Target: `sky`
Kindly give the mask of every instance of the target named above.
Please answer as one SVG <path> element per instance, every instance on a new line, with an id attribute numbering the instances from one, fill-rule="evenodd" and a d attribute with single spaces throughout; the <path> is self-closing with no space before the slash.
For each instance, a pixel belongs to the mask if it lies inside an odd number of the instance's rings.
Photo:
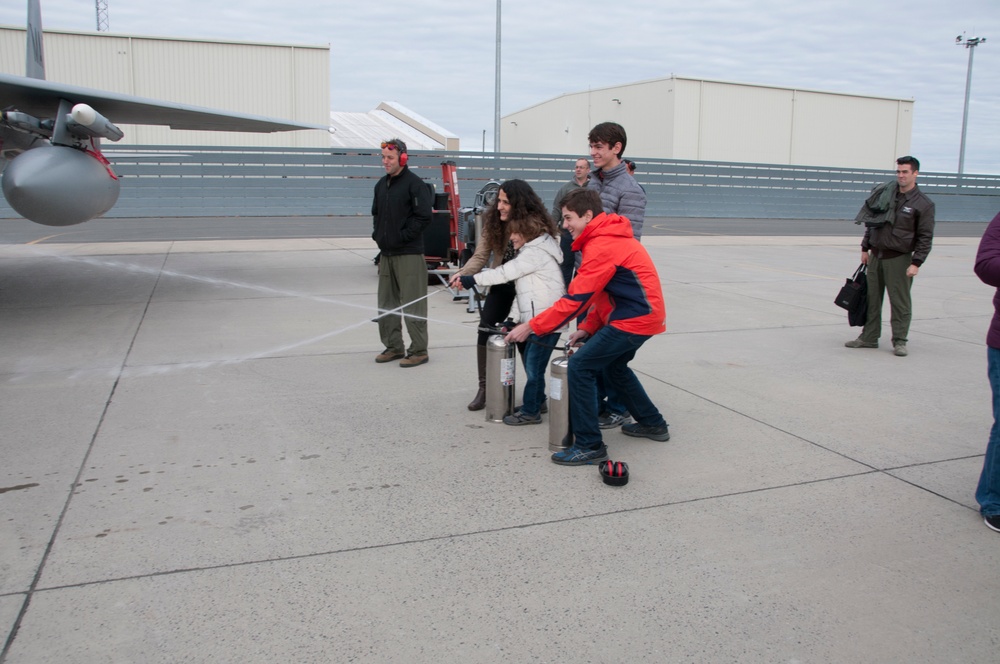
<path id="1" fill-rule="evenodd" d="M 944 0 L 804 2 L 797 0 L 621 0 L 611 3 L 592 0 L 501 0 L 501 114 L 509 114 L 567 93 L 676 76 L 915 100 L 911 150 L 925 172 L 957 172 L 969 50 L 955 43 L 956 35 L 988 39 L 975 49 L 964 172 L 1000 175 L 1000 0 Z M 497 0 L 381 0 L 377 3 L 352 0 L 242 0 L 235 2 L 189 0 L 108 0 L 110 33 L 331 46 L 331 111 L 370 111 L 382 101 L 396 101 L 459 136 L 463 150 L 482 150 L 493 149 Z M 44 29 L 96 30 L 95 0 L 41 0 Z M 27 2 L 6 0 L 0 6 L 0 24 L 24 26 Z"/>

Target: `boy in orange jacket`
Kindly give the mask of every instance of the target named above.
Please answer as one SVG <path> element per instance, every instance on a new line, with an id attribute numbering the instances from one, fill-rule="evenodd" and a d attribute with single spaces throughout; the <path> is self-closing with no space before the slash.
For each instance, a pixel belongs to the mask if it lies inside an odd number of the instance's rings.
<path id="1" fill-rule="evenodd" d="M 569 337 L 571 345 L 587 340 L 570 358 L 568 369 L 571 428 L 575 436 L 574 446 L 552 455 L 552 462 L 562 465 L 578 465 L 598 463 L 608 458 L 598 423 L 596 379 L 601 372 L 613 383 L 636 422 L 622 426 L 622 433 L 662 441 L 669 440 L 668 425 L 628 365 L 641 345 L 652 336 L 665 331 L 665 308 L 658 273 L 647 251 L 634 237 L 630 221 L 621 215 L 604 213 L 600 198 L 596 191 L 580 189 L 569 193 L 562 203 L 563 225 L 573 236 L 573 250 L 582 252 L 582 262 L 567 294 L 548 309 L 514 328 L 506 337 L 508 342 L 524 341 L 530 333 L 542 336 L 565 325 L 586 311 L 587 317 Z"/>

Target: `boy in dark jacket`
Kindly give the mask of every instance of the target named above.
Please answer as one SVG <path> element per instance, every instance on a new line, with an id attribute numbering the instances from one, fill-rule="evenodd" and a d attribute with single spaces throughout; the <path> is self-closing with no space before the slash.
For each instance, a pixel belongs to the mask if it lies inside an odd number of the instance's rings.
<path id="1" fill-rule="evenodd" d="M 431 221 L 432 199 L 430 187 L 407 167 L 408 156 L 405 143 L 397 138 L 382 143 L 382 164 L 387 174 L 375 185 L 372 209 L 374 239 L 380 249 L 378 290 L 379 334 L 386 349 L 375 358 L 377 364 L 400 360 L 400 367 L 413 367 L 427 362 L 427 269 L 424 257 L 423 233 Z M 411 340 L 410 346 L 405 355 L 402 328 L 403 314 Z M 398 310 L 406 303 L 411 303 L 402 310 L 402 316 Z"/>
<path id="2" fill-rule="evenodd" d="M 636 421 L 622 426 L 622 433 L 662 441 L 669 440 L 668 425 L 628 365 L 644 342 L 652 336 L 665 331 L 665 307 L 658 273 L 647 251 L 633 236 L 628 218 L 603 212 L 600 196 L 594 190 L 580 189 L 570 193 L 563 202 L 563 225 L 574 236 L 573 250 L 582 252 L 582 263 L 565 296 L 529 321 L 516 326 L 506 337 L 509 342 L 523 341 L 532 333 L 542 336 L 567 324 L 585 311 L 587 318 L 569 338 L 571 345 L 587 340 L 570 358 L 568 369 L 571 427 L 575 437 L 574 446 L 552 455 L 552 462 L 562 465 L 595 464 L 608 458 L 598 423 L 597 398 L 597 376 L 602 373 L 611 382 Z"/>

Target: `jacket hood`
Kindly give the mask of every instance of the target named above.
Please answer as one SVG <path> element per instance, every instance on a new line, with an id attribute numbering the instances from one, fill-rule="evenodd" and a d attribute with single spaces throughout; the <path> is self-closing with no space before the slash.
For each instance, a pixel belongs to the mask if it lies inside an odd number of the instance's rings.
<path id="1" fill-rule="evenodd" d="M 544 251 L 553 257 L 558 263 L 562 263 L 563 257 L 562 248 L 557 240 L 547 233 L 543 234 L 525 244 L 524 247 L 536 247 Z"/>
<path id="2" fill-rule="evenodd" d="M 593 218 L 577 239 L 573 243 L 572 247 L 574 251 L 580 251 L 585 244 L 596 237 L 618 237 L 633 238 L 634 234 L 630 220 L 623 216 L 612 213 L 603 213 Z"/>

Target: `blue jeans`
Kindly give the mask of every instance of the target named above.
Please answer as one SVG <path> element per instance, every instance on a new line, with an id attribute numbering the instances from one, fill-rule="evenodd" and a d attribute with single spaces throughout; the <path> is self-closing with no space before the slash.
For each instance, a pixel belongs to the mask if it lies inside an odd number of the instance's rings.
<path id="1" fill-rule="evenodd" d="M 983 466 L 975 497 L 980 506 L 981 513 L 985 516 L 991 516 L 1000 515 L 1000 422 L 1000 374 L 1000 349 L 988 347 L 988 376 L 992 394 L 992 403 L 994 422 L 991 429 Z"/>
<path id="2" fill-rule="evenodd" d="M 634 357 L 636 352 L 649 337 L 627 333 L 606 325 L 570 357 L 568 368 L 568 379 L 571 428 L 576 438 L 575 446 L 596 450 L 603 444 L 602 435 L 598 425 L 597 398 L 597 378 L 602 372 L 607 385 L 613 388 L 636 422 L 645 426 L 664 426 L 666 422 L 656 407 L 650 400 L 635 374 L 627 365 Z"/>
<path id="3" fill-rule="evenodd" d="M 560 335 L 558 331 L 539 337 L 532 333 L 521 349 L 523 362 L 526 375 L 521 412 L 527 415 L 538 415 L 542 404 L 545 399 L 545 374 L 553 348 L 547 347 L 557 345 Z"/>

